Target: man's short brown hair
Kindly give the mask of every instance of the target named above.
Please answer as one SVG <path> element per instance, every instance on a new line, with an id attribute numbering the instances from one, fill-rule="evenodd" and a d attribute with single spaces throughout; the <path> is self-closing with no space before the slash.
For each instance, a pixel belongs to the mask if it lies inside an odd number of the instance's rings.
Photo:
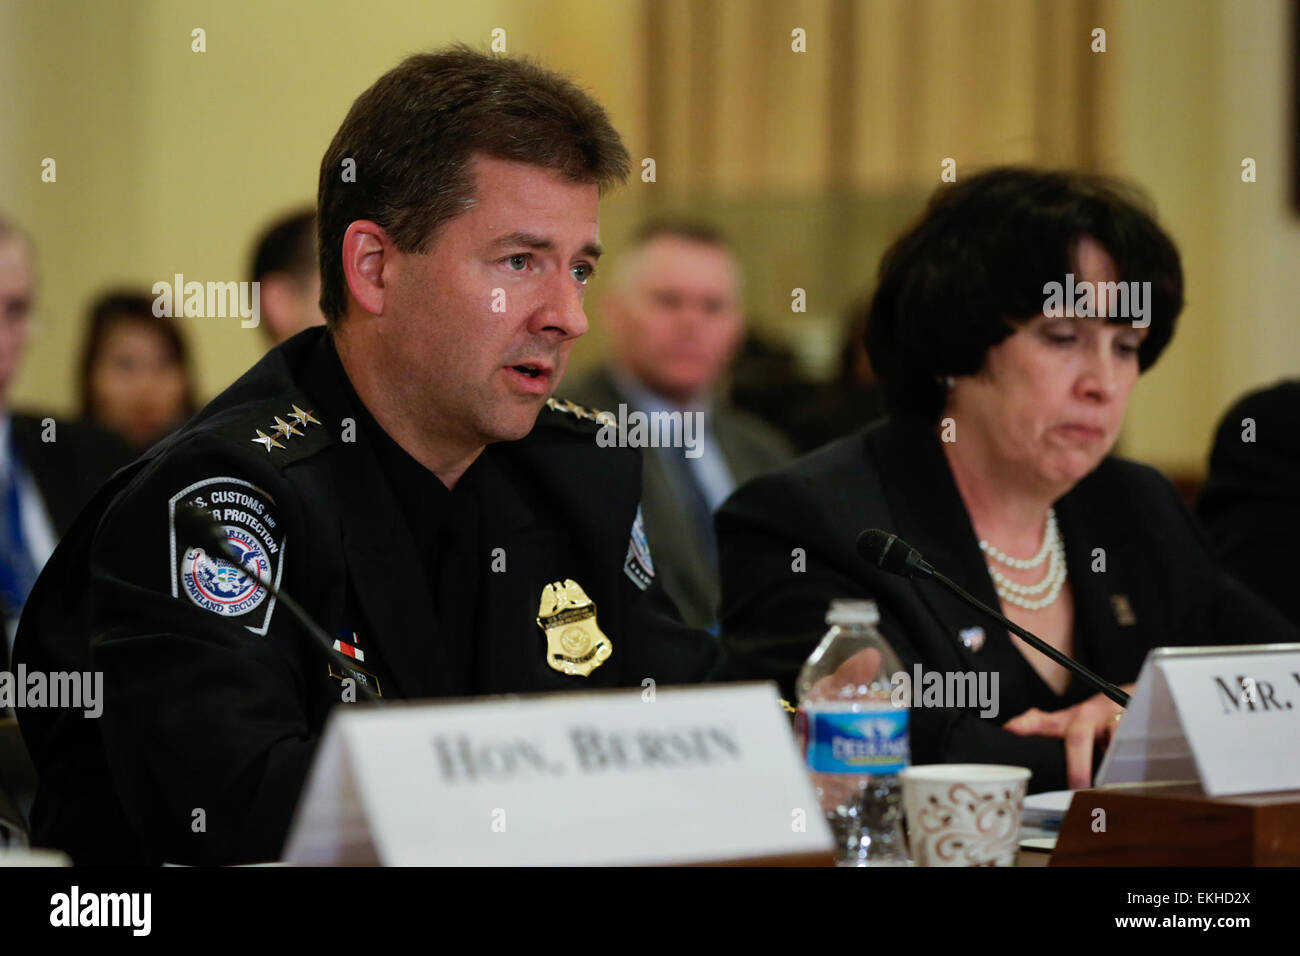
<path id="1" fill-rule="evenodd" d="M 423 252 L 439 228 L 465 211 L 473 196 L 471 157 L 477 153 L 552 169 L 572 181 L 597 184 L 601 190 L 625 180 L 632 164 L 620 137 L 600 104 L 565 77 L 526 60 L 488 55 L 459 44 L 443 51 L 411 55 L 357 98 L 327 150 L 321 163 L 318 196 L 318 245 L 321 274 L 321 309 L 331 326 L 345 313 L 347 298 L 341 248 L 350 223 L 367 218 L 384 228 L 402 252 Z M 355 175 L 344 178 L 346 160 Z"/>

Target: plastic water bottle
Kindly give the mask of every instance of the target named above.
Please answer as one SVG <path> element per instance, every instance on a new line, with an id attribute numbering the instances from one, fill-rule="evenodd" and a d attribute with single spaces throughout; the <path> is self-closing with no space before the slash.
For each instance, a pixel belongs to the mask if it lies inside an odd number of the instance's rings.
<path id="1" fill-rule="evenodd" d="M 910 866 L 902 831 L 903 814 L 900 772 L 910 764 L 908 707 L 894 704 L 892 675 L 902 670 L 899 659 L 877 630 L 879 615 L 874 601 L 834 600 L 827 614 L 828 631 L 802 667 L 796 686 L 798 700 L 797 729 L 814 787 L 835 839 L 836 863 L 845 866 Z"/>

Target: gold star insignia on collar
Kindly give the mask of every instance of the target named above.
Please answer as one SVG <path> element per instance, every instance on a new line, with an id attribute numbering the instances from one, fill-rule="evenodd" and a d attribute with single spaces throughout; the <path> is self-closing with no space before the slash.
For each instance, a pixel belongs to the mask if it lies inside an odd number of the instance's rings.
<path id="1" fill-rule="evenodd" d="M 274 448 L 284 448 L 285 446 L 278 441 L 272 436 L 267 435 L 260 429 L 256 430 L 257 437 L 251 439 L 252 442 L 263 444 L 268 453 Z"/>
<path id="2" fill-rule="evenodd" d="M 582 419 L 597 421 L 603 421 L 600 417 L 601 413 L 595 412 L 567 399 L 548 398 L 545 405 L 553 410 L 569 414 Z"/>
<path id="3" fill-rule="evenodd" d="M 288 416 L 298 424 L 304 426 L 311 423 L 317 424 L 321 424 L 318 419 L 314 418 L 310 410 L 304 411 L 295 404 Z"/>
<path id="4" fill-rule="evenodd" d="M 280 417 L 276 415 L 275 420 L 276 424 L 273 427 L 274 430 L 280 432 L 282 437 L 287 438 L 292 435 L 302 435 L 303 433 L 294 425 L 286 422 Z"/>

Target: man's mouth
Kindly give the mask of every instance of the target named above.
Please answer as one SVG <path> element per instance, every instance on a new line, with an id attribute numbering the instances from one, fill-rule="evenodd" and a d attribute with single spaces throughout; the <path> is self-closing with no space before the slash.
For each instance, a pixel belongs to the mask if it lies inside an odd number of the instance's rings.
<path id="1" fill-rule="evenodd" d="M 547 364 L 539 362 L 526 362 L 505 367 L 507 375 L 519 390 L 530 395 L 545 395 L 550 388 L 550 382 L 553 372 L 553 367 Z"/>

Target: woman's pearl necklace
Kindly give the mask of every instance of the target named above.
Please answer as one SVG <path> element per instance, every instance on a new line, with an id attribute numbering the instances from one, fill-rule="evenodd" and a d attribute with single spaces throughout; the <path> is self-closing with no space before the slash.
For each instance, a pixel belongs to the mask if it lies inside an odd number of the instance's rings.
<path id="1" fill-rule="evenodd" d="M 1050 605 L 1057 599 L 1068 574 L 1063 546 L 1054 510 L 1049 508 L 1043 544 L 1037 555 L 1030 559 L 1018 559 L 1010 557 L 984 540 L 979 541 L 979 548 L 984 553 L 999 599 L 1029 610 L 1040 610 Z M 1036 568 L 1048 559 L 1047 572 L 1043 579 L 1034 585 L 1023 585 L 1009 579 L 996 568 L 989 559 L 1011 568 L 1022 570 Z"/>

